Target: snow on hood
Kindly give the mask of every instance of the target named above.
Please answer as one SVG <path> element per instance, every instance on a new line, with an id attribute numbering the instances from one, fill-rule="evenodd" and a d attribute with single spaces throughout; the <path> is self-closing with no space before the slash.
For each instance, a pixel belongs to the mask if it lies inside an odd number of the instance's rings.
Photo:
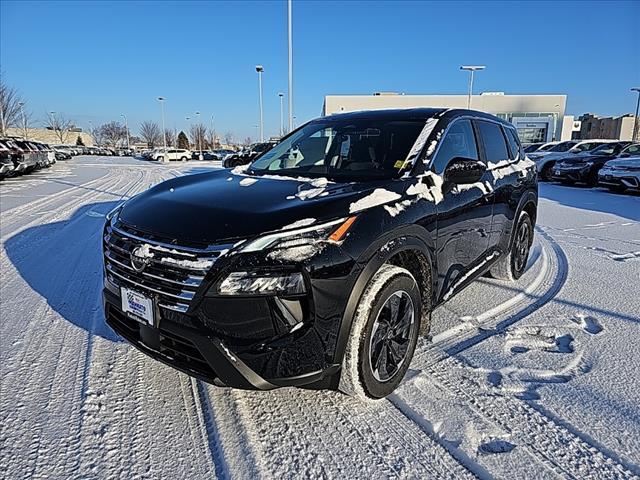
<path id="1" fill-rule="evenodd" d="M 305 227 L 313 224 L 316 222 L 316 218 L 306 218 L 294 222 L 288 225 L 284 226 L 281 230 L 287 230 Z"/>
<path id="2" fill-rule="evenodd" d="M 242 186 L 249 186 L 257 182 L 258 180 L 257 178 L 253 178 L 247 177 L 248 178 L 244 178 L 238 183 Z"/>
<path id="3" fill-rule="evenodd" d="M 355 213 L 377 206 L 392 202 L 401 198 L 400 194 L 381 188 L 376 188 L 372 193 L 352 203 L 351 204 L 349 209 L 350 213 Z"/>

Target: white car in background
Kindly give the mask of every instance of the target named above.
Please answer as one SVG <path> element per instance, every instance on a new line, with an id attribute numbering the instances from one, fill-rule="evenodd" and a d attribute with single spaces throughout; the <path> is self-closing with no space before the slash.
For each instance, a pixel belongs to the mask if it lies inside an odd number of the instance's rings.
<path id="1" fill-rule="evenodd" d="M 192 151 L 185 149 L 171 148 L 163 149 L 165 148 L 160 148 L 153 151 L 151 155 L 151 159 L 157 161 L 168 161 L 175 160 L 186 161 L 192 158 Z"/>
<path id="2" fill-rule="evenodd" d="M 545 181 L 549 181 L 551 177 L 551 172 L 553 167 L 557 161 L 568 156 L 582 154 L 590 151 L 602 144 L 615 141 L 613 140 L 591 139 L 593 140 L 572 140 L 556 142 L 549 142 L 553 144 L 550 148 L 547 143 L 537 151 L 527 154 L 528 157 L 535 162 L 541 180 Z"/>

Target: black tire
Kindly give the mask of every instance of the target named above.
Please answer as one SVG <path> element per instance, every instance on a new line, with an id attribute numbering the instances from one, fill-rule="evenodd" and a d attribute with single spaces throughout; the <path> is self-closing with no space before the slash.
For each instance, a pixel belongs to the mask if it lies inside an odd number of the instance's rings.
<path id="1" fill-rule="evenodd" d="M 180 160 L 183 162 L 187 161 L 187 158 L 183 156 Z"/>
<path id="2" fill-rule="evenodd" d="M 157 156 L 157 161 L 160 162 L 164 162 L 164 157 L 162 156 L 158 157 Z"/>
<path id="3" fill-rule="evenodd" d="M 420 328 L 421 308 L 421 294 L 416 281 L 408 270 L 392 265 L 383 265 L 369 282 L 360 300 L 354 316 L 351 332 L 344 358 L 339 387 L 342 392 L 361 399 L 381 399 L 393 392 L 405 375 L 413 356 Z"/>
<path id="4" fill-rule="evenodd" d="M 525 270 L 531 245 L 533 241 L 533 225 L 530 216 L 526 211 L 522 211 L 512 234 L 510 249 L 507 255 L 502 256 L 490 269 L 490 273 L 493 278 L 508 281 L 514 281 L 521 277 Z"/>
<path id="5" fill-rule="evenodd" d="M 556 162 L 548 162 L 548 163 L 544 165 L 540 173 L 540 178 L 542 181 L 549 182 L 552 180 L 551 175 L 551 171 L 555 163 Z"/>

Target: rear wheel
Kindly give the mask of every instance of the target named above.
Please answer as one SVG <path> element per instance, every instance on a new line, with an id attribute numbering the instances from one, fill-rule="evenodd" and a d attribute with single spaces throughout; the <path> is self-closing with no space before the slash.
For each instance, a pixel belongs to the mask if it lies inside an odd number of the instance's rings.
<path id="1" fill-rule="evenodd" d="M 390 394 L 398 386 L 405 374 L 413 356 L 420 328 L 421 296 L 417 283 L 411 273 L 405 269 L 391 265 L 383 265 L 370 281 L 359 302 L 353 322 L 351 333 L 345 354 L 339 388 L 345 393 L 364 399 L 380 399 Z"/>
<path id="2" fill-rule="evenodd" d="M 530 249 L 533 239 L 533 227 L 531 219 L 529 215 L 526 211 L 522 211 L 520 215 L 514 231 L 510 249 L 508 255 L 502 257 L 490 268 L 490 273 L 493 278 L 509 281 L 516 281 L 524 272 L 528 258 Z"/>

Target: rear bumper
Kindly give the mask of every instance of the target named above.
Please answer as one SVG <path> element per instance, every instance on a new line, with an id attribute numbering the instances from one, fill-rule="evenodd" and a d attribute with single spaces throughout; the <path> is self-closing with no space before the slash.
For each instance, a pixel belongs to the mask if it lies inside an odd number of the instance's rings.
<path id="1" fill-rule="evenodd" d="M 158 309 L 159 320 L 157 327 L 152 327 L 134 320 L 121 311 L 120 297 L 109 290 L 104 288 L 103 296 L 106 322 L 115 332 L 142 352 L 159 361 L 190 375 L 215 385 L 254 390 L 267 390 L 287 386 L 302 386 L 311 384 L 328 387 L 331 383 L 332 377 L 339 369 L 340 365 L 332 365 L 325 369 L 286 378 L 264 378 L 251 368 L 242 360 L 241 355 L 233 351 L 218 338 L 198 328 L 175 321 L 178 317 L 171 318 L 163 313 L 162 309 Z"/>

